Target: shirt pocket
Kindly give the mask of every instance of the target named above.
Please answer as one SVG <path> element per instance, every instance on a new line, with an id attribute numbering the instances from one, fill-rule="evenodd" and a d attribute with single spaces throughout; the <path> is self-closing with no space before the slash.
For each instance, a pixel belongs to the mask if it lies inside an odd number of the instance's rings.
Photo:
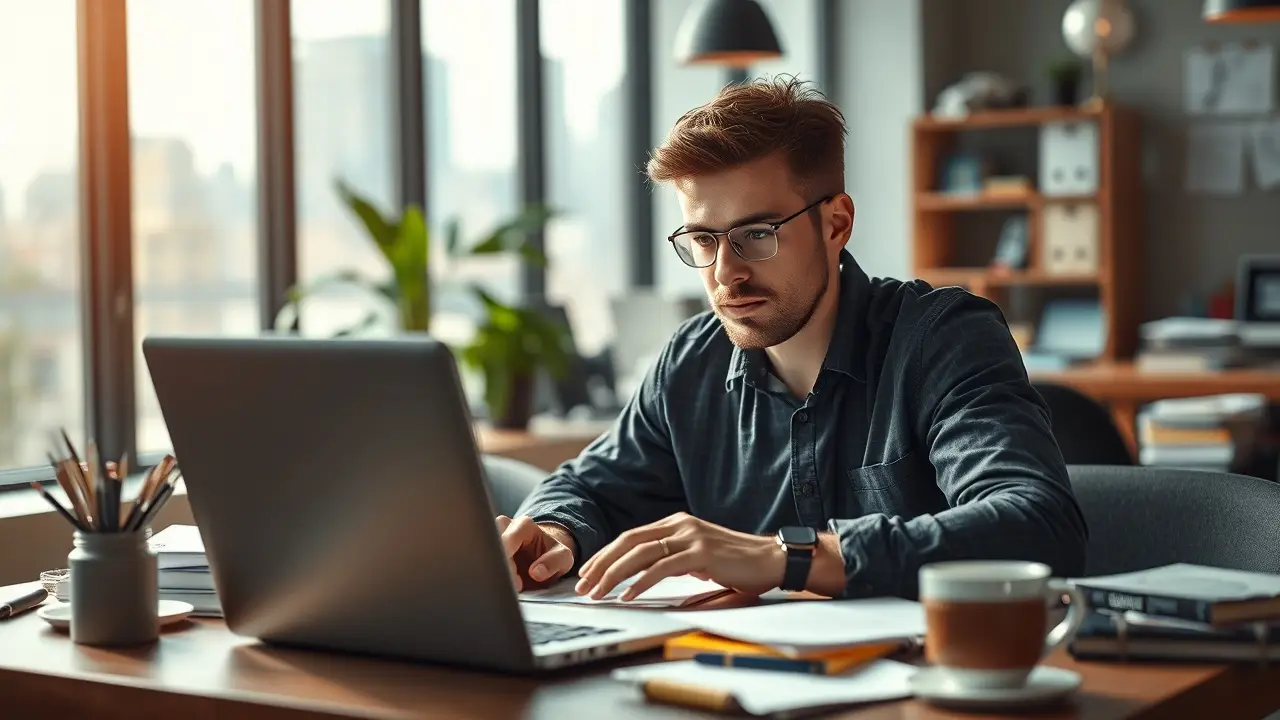
<path id="1" fill-rule="evenodd" d="M 932 481 L 927 473 L 922 472 L 917 458 L 913 452 L 909 452 L 896 460 L 847 470 L 846 474 L 856 502 L 864 512 L 879 512 L 895 515 L 913 516 L 923 511 L 929 494 L 926 485 Z"/>

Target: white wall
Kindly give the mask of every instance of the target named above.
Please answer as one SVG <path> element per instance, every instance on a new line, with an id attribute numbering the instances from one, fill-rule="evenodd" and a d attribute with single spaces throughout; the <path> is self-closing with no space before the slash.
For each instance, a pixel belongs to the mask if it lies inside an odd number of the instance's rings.
<path id="1" fill-rule="evenodd" d="M 835 97 L 845 115 L 848 128 L 846 155 L 846 186 L 855 203 L 855 225 L 848 248 L 869 275 L 910 278 L 910 123 L 924 108 L 923 44 L 921 31 L 922 4 L 929 5 L 931 0 L 859 0 L 840 3 Z"/>

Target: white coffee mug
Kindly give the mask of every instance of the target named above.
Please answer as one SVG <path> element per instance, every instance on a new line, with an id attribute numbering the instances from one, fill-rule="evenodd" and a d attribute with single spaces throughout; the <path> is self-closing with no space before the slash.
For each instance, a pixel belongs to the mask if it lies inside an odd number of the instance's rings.
<path id="1" fill-rule="evenodd" d="M 991 561 L 951 561 L 922 566 L 919 575 L 919 596 L 926 613 L 925 653 L 927 662 L 943 671 L 957 686 L 972 688 L 1016 688 L 1024 685 L 1031 671 L 1050 653 L 1073 638 L 1085 616 L 1085 603 L 1081 592 L 1062 580 L 1051 577 L 1051 569 L 1045 564 L 1026 561 L 995 560 Z M 1049 618 L 1062 594 L 1071 596 L 1066 616 L 1050 630 Z"/>

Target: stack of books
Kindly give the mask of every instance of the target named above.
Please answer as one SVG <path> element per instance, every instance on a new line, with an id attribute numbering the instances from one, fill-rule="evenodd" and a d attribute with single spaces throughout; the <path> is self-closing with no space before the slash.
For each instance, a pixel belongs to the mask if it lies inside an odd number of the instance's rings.
<path id="1" fill-rule="evenodd" d="M 1069 647 L 1070 654 L 1079 659 L 1117 659 L 1171 661 L 1263 661 L 1280 650 L 1280 575 L 1180 563 L 1130 573 L 1073 580 L 1083 592 L 1090 611 Z"/>
<path id="2" fill-rule="evenodd" d="M 1250 464 L 1258 451 L 1267 426 L 1267 405 L 1265 397 L 1259 394 L 1232 394 L 1214 396 L 1160 400 L 1145 407 L 1136 417 L 1141 465 L 1222 471 L 1238 471 Z"/>
<path id="3" fill-rule="evenodd" d="M 189 603 L 194 607 L 193 615 L 220 617 L 222 612 L 199 531 L 196 526 L 175 524 L 167 527 L 149 538 L 149 546 L 157 553 L 159 595 L 161 599 L 170 599 Z"/>
<path id="4" fill-rule="evenodd" d="M 1141 344 L 1135 364 L 1140 371 L 1158 373 L 1195 373 L 1219 371 L 1235 368 L 1277 368 L 1280 364 L 1280 341 L 1272 324 L 1244 322 L 1226 319 L 1197 317 L 1171 317 L 1145 323 L 1140 328 Z"/>

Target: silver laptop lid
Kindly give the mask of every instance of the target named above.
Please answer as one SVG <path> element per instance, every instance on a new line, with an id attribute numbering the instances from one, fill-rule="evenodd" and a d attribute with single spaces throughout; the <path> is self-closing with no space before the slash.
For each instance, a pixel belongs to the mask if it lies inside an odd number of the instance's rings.
<path id="1" fill-rule="evenodd" d="M 152 337 L 143 341 L 143 352 L 184 478 L 194 519 L 200 528 L 228 626 L 236 633 L 279 643 L 515 670 L 531 667 L 533 657 L 498 536 L 455 362 L 447 347 L 424 336 L 373 340 L 353 339 Z"/>

